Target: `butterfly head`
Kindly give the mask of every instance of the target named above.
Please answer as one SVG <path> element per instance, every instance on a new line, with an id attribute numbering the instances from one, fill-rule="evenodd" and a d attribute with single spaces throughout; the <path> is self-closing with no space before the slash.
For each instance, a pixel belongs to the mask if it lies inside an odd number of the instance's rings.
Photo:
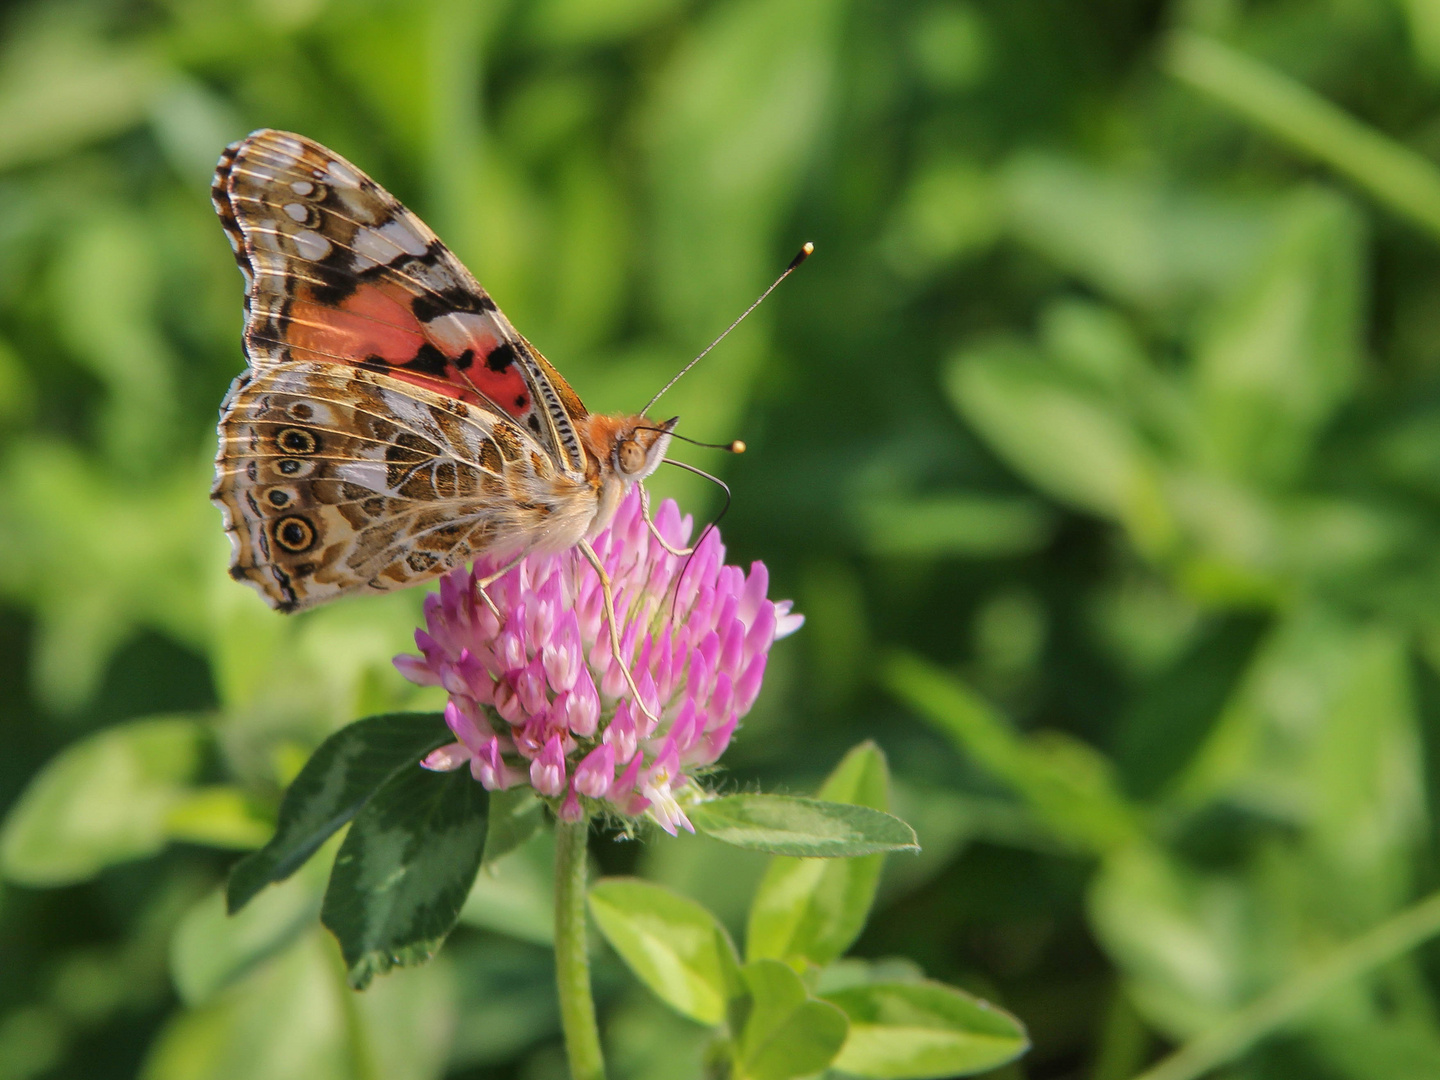
<path id="1" fill-rule="evenodd" d="M 643 417 L 633 418 L 635 422 L 618 429 L 610 462 L 621 477 L 630 482 L 642 481 L 653 473 L 664 458 L 671 440 L 671 433 L 678 422 L 678 416 L 656 424 Z"/>

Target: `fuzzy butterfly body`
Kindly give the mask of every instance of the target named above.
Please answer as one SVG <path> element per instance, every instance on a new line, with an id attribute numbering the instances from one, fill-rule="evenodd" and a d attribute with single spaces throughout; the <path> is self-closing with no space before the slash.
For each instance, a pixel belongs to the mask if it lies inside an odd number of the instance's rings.
<path id="1" fill-rule="evenodd" d="M 221 507 L 232 543 L 231 576 L 255 586 L 273 607 L 292 612 L 348 593 L 385 591 L 425 581 L 483 554 L 502 557 L 572 547 L 603 529 L 627 488 L 653 471 L 663 457 L 674 421 L 655 426 L 642 417 L 591 415 L 561 376 L 509 323 L 483 288 L 420 220 L 363 173 L 334 153 L 298 135 L 264 129 L 227 148 L 218 165 L 211 196 L 246 281 L 244 343 L 249 366 L 234 382 L 222 406 L 213 500 Z"/>

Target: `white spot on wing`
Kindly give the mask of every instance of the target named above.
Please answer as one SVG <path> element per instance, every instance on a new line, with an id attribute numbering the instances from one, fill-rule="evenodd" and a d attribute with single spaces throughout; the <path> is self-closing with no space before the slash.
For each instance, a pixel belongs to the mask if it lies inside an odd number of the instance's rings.
<path id="1" fill-rule="evenodd" d="M 303 152 L 303 146 L 296 140 L 287 136 L 276 136 L 271 140 L 271 144 L 276 154 L 281 160 L 285 167 L 291 167 L 298 163 L 299 159 Z"/>
<path id="2" fill-rule="evenodd" d="M 302 223 L 307 219 L 308 214 L 307 209 L 304 205 L 297 203 L 290 203 L 283 206 L 284 212 L 295 221 Z"/>
<path id="3" fill-rule="evenodd" d="M 290 187 L 295 193 L 303 197 L 311 195 L 314 190 L 314 186 L 310 181 L 302 180 L 292 181 Z"/>
<path id="4" fill-rule="evenodd" d="M 352 247 L 356 255 L 377 264 L 387 264 L 403 254 L 402 250 L 378 230 L 363 227 L 356 234 Z"/>
<path id="5" fill-rule="evenodd" d="M 388 492 L 386 463 L 382 461 L 353 461 L 336 464 L 335 471 L 337 478 L 360 486 L 368 490 L 380 493 Z"/>
<path id="6" fill-rule="evenodd" d="M 382 226 L 378 231 L 390 242 L 406 253 L 415 256 L 420 256 L 426 253 L 427 246 L 420 236 L 404 221 L 397 218 Z"/>
<path id="7" fill-rule="evenodd" d="M 313 261 L 323 260 L 331 252 L 331 244 L 326 238 L 311 230 L 303 230 L 296 233 L 292 238 L 296 250 L 303 258 Z"/>
<path id="8" fill-rule="evenodd" d="M 457 356 L 467 348 L 473 348 L 479 353 L 486 354 L 496 346 L 497 340 L 489 321 L 485 316 L 466 312 L 451 312 L 425 324 L 426 335 L 446 353 Z"/>
<path id="9" fill-rule="evenodd" d="M 354 172 L 338 161 L 332 161 L 327 164 L 326 173 L 330 180 L 340 186 L 353 189 L 360 186 L 359 178 Z"/>

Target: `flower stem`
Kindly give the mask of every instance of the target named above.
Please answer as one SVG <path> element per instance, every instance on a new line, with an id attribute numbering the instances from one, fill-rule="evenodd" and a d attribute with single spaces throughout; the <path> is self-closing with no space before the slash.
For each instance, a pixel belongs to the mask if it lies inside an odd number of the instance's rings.
<path id="1" fill-rule="evenodd" d="M 561 1019 L 572 1080 L 604 1080 L 605 1074 L 592 995 L 586 937 L 586 887 L 588 822 L 584 820 L 574 823 L 556 822 L 555 909 L 555 955 Z"/>
<path id="2" fill-rule="evenodd" d="M 1314 1003 L 1336 988 L 1411 950 L 1440 932 L 1440 892 L 1436 892 L 1338 948 L 1326 958 L 1299 972 L 1267 994 L 1224 1019 L 1139 1076 L 1134 1080 L 1194 1080 L 1238 1057 L 1258 1041 L 1302 1016 Z"/>

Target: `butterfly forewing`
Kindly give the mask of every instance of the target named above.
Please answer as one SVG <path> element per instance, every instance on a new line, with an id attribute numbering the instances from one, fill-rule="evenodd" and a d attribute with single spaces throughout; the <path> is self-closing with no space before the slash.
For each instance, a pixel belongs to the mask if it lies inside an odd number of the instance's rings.
<path id="1" fill-rule="evenodd" d="M 483 554 L 501 556 L 526 550 L 561 550 L 578 542 L 596 517 L 600 485 L 575 433 L 585 408 L 555 370 L 513 330 L 483 289 L 422 222 L 352 165 L 309 139 L 263 130 L 227 149 L 217 169 L 213 199 L 246 280 L 245 346 L 251 369 L 236 380 L 222 408 L 215 490 L 233 545 L 232 576 L 254 584 L 274 607 L 295 611 L 352 591 L 385 591 L 425 580 Z"/>
<path id="2" fill-rule="evenodd" d="M 298 135 L 267 130 L 256 133 L 226 151 L 218 166 L 212 196 L 247 280 L 246 349 L 254 368 L 292 360 L 365 366 L 446 396 L 499 411 L 520 422 L 560 466 L 583 472 L 586 463 L 572 421 L 585 414 L 577 396 L 510 325 L 488 294 L 424 223 L 360 170 L 325 148 Z"/>

